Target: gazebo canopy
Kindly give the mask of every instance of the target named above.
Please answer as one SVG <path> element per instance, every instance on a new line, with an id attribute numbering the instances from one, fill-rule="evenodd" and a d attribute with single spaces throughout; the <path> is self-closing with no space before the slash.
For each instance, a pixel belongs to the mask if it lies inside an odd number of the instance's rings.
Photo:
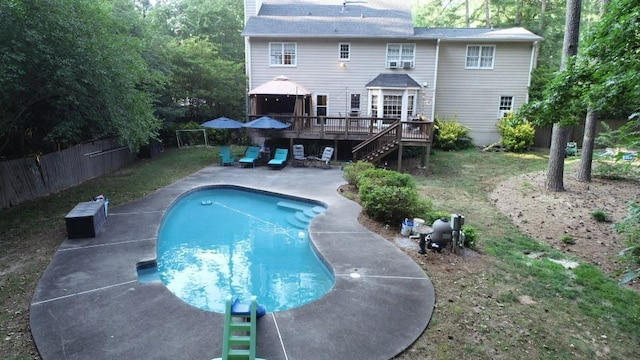
<path id="1" fill-rule="evenodd" d="M 288 77 L 281 75 L 274 78 L 273 80 L 258 86 L 255 88 L 249 91 L 249 95 L 309 95 L 312 93 L 308 89 L 292 81 Z"/>

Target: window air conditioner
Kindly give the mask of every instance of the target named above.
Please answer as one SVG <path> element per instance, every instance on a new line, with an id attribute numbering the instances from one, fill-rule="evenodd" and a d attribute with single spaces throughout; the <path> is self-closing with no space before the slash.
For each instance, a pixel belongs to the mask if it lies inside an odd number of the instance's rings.
<path id="1" fill-rule="evenodd" d="M 403 68 L 407 69 L 412 67 L 412 62 L 410 61 L 406 61 L 404 62 L 403 63 Z"/>
<path id="2" fill-rule="evenodd" d="M 398 66 L 398 62 L 396 61 L 390 61 L 389 64 L 389 68 L 397 68 Z"/>

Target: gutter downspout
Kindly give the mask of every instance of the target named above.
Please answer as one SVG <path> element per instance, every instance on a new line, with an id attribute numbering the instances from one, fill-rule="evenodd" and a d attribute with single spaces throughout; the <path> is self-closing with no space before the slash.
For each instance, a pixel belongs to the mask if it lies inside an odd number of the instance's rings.
<path id="1" fill-rule="evenodd" d="M 529 71 L 527 83 L 527 90 L 526 94 L 525 103 L 528 103 L 529 99 L 529 94 L 532 78 L 532 73 L 534 68 L 536 55 L 538 48 L 538 41 L 534 41 L 532 45 L 532 46 Z"/>
<path id="2" fill-rule="evenodd" d="M 434 68 L 433 85 L 432 94 L 431 115 L 430 120 L 435 121 L 435 107 L 436 99 L 437 83 L 438 73 L 439 61 L 439 57 L 440 45 L 441 39 L 438 39 L 437 42 L 436 49 L 435 64 Z"/>
<path id="3" fill-rule="evenodd" d="M 245 101 L 245 112 L 246 110 L 245 116 L 248 121 L 248 116 L 251 111 L 251 101 L 250 97 L 249 92 L 252 88 L 251 65 L 251 52 L 250 39 L 247 35 L 245 38 L 245 72 L 246 78 Z"/>

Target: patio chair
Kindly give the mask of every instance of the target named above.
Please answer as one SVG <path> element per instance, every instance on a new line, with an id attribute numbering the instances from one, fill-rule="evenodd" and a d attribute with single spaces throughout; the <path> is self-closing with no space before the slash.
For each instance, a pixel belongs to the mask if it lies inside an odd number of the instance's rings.
<path id="1" fill-rule="evenodd" d="M 293 145 L 293 159 L 292 164 L 294 167 L 299 166 L 308 166 L 308 162 L 307 158 L 304 154 L 304 145 L 300 144 L 297 144 Z"/>
<path id="2" fill-rule="evenodd" d="M 252 146 L 248 147 L 245 153 L 243 158 L 239 159 L 238 162 L 241 166 L 250 165 L 255 168 L 255 164 L 256 160 L 260 158 L 260 147 L 256 146 Z"/>
<path id="3" fill-rule="evenodd" d="M 314 165 L 325 169 L 329 169 L 331 167 L 329 164 L 329 160 L 330 162 L 334 151 L 334 147 L 325 147 L 323 152 L 322 157 L 318 158 L 319 157 L 314 157 L 313 160 L 317 163 Z"/>
<path id="4" fill-rule="evenodd" d="M 274 153 L 274 157 L 272 160 L 268 161 L 267 165 L 272 168 L 279 167 L 283 167 L 286 165 L 288 154 L 288 149 L 276 148 L 275 155 Z"/>
<path id="5" fill-rule="evenodd" d="M 219 150 L 220 161 L 220 165 L 223 166 L 228 165 L 232 165 L 235 163 L 235 159 L 231 156 L 231 151 L 229 146 L 221 146 Z"/>

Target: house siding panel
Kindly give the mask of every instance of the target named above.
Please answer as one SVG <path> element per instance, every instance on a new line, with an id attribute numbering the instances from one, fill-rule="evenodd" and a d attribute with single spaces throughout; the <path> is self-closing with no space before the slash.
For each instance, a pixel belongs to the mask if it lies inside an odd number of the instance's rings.
<path id="1" fill-rule="evenodd" d="M 420 84 L 433 84 L 434 78 L 435 41 L 368 40 L 348 39 L 277 39 L 251 38 L 250 62 L 252 66 L 250 89 L 269 81 L 280 75 L 285 75 L 291 80 L 307 88 L 315 94 L 329 94 L 329 116 L 346 116 L 350 110 L 350 93 L 361 93 L 361 116 L 367 116 L 368 105 L 366 84 L 382 73 L 407 73 Z M 413 69 L 386 69 L 386 45 L 390 42 L 416 43 L 415 65 Z M 269 67 L 269 42 L 297 42 L 297 67 Z M 432 92 L 431 86 L 421 91 L 417 112 L 430 116 Z M 351 43 L 351 56 L 349 61 L 343 62 L 345 66 L 341 68 L 338 53 L 338 44 L 345 42 Z"/>
<path id="2" fill-rule="evenodd" d="M 527 100 L 529 71 L 532 43 L 484 43 L 490 45 L 495 45 L 494 69 L 465 69 L 466 49 L 467 45 L 484 45 L 478 42 L 441 42 L 435 112 L 439 118 L 453 118 L 472 129 L 470 133 L 476 145 L 487 145 L 499 141 L 499 135 L 496 125 L 500 96 L 514 96 L 514 111 L 518 108 Z"/>

